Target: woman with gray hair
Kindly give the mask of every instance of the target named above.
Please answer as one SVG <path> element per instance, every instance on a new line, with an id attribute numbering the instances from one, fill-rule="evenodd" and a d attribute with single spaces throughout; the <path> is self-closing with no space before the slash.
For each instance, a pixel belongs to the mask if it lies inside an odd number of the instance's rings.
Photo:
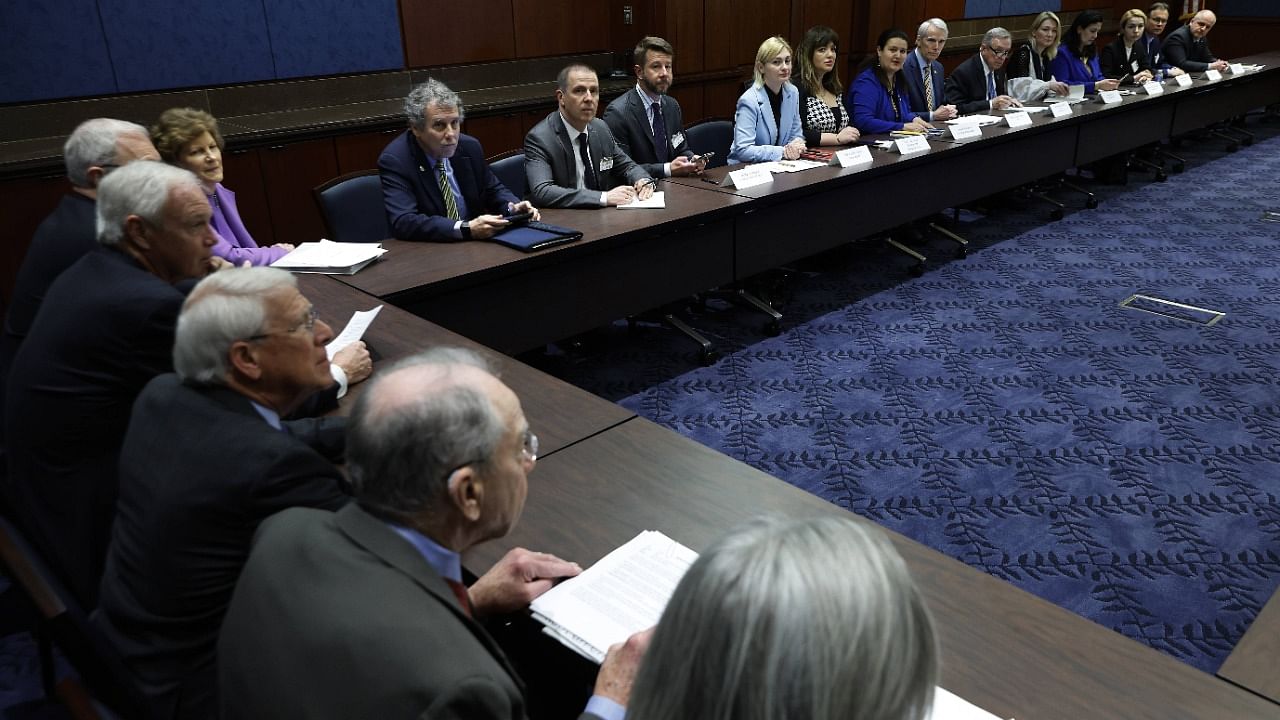
<path id="1" fill-rule="evenodd" d="M 849 518 L 829 517 L 803 520 L 766 519 L 731 533 L 702 554 L 679 583 L 658 625 L 640 671 L 628 707 L 628 720 L 776 720 L 783 717 L 819 720 L 920 720 L 928 715 L 938 674 L 938 649 L 930 614 L 904 563 L 883 532 L 868 523 Z"/>

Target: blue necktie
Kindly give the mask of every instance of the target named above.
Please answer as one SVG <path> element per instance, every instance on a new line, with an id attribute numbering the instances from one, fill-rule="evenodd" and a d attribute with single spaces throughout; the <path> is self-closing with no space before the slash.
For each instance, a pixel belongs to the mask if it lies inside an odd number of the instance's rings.
<path id="1" fill-rule="evenodd" d="M 996 85 L 993 71 L 987 74 L 988 94 L 988 99 L 990 100 L 996 98 Z"/>
<path id="2" fill-rule="evenodd" d="M 665 163 L 669 157 L 667 146 L 667 133 L 664 118 L 661 111 L 661 107 L 659 102 L 653 102 L 651 106 L 653 113 L 653 118 L 652 127 L 654 144 L 657 155 L 657 161 Z"/>

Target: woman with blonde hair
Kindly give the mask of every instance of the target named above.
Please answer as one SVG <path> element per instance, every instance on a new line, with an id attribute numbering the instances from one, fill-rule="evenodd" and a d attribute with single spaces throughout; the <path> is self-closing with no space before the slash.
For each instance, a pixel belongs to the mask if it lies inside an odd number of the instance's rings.
<path id="1" fill-rule="evenodd" d="M 730 163 L 775 161 L 781 159 L 796 160 L 806 148 L 799 112 L 799 91 L 789 82 L 792 69 L 792 57 L 790 45 L 781 37 L 775 36 L 764 41 L 758 49 L 754 71 L 754 84 L 743 93 L 737 101 L 733 140 L 728 158 Z"/>
<path id="2" fill-rule="evenodd" d="M 1028 40 L 1017 48 L 1008 63 L 1007 74 L 1008 78 L 1029 77 L 1045 82 L 1052 81 L 1051 64 L 1058 51 L 1061 40 L 1061 24 L 1057 15 L 1049 11 L 1040 12 L 1032 22 Z"/>
<path id="3" fill-rule="evenodd" d="M 1145 33 L 1146 15 L 1141 9 L 1130 9 L 1120 17 L 1120 31 L 1114 41 L 1102 49 L 1100 57 L 1100 66 L 1104 76 L 1121 80 L 1122 84 L 1143 84 L 1154 77 L 1142 38 Z"/>

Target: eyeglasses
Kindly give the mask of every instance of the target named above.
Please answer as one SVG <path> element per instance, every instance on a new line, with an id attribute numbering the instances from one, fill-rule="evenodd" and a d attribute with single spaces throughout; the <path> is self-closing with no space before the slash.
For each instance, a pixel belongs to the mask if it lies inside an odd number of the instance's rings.
<path id="1" fill-rule="evenodd" d="M 1000 58 L 1004 58 L 1008 57 L 1011 53 L 1011 49 L 1001 50 L 996 50 L 992 47 L 988 45 L 983 46 L 995 56 Z"/>
<path id="2" fill-rule="evenodd" d="M 267 338 L 273 335 L 286 335 L 295 333 L 300 330 L 304 330 L 309 333 L 313 333 L 315 325 L 318 319 L 318 312 L 313 306 L 308 309 L 306 318 L 288 330 L 267 332 L 254 335 L 246 339 L 249 341 L 255 341 Z"/>
<path id="3" fill-rule="evenodd" d="M 518 456 L 518 460 L 522 463 L 527 463 L 532 467 L 536 462 L 538 456 L 539 444 L 539 438 L 531 431 L 526 429 L 523 434 L 521 447 Z M 445 476 L 445 483 L 455 473 L 465 467 L 483 462 L 483 460 L 472 460 L 462 463 L 452 468 Z"/>

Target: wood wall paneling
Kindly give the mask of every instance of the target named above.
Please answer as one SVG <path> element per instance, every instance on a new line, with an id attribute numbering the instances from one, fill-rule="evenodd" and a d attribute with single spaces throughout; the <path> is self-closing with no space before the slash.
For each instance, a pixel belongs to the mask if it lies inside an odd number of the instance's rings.
<path id="1" fill-rule="evenodd" d="M 608 18 L 609 4 L 593 0 L 511 0 L 515 27 L 515 51 L 513 57 L 528 58 L 609 50 L 609 25 Z"/>
<path id="2" fill-rule="evenodd" d="M 657 32 L 672 44 L 676 54 L 674 64 L 674 68 L 678 82 L 680 74 L 701 72 L 706 66 L 704 56 L 704 0 L 658 0 L 655 9 Z"/>
<path id="3" fill-rule="evenodd" d="M 704 85 L 703 112 L 704 117 L 715 117 L 733 119 L 737 100 L 743 91 L 742 79 L 732 79 L 708 82 Z"/>
<path id="4" fill-rule="evenodd" d="M 651 35 L 660 35 L 656 8 L 657 0 L 609 0 L 608 5 L 609 41 L 609 50 L 619 54 L 619 67 L 623 67 L 630 73 L 630 61 L 623 61 L 623 56 L 629 58 L 636 43 L 643 37 Z M 624 7 L 631 7 L 632 24 L 624 24 Z"/>
<path id="5" fill-rule="evenodd" d="M 14 281 L 30 243 L 32 236 L 39 225 L 58 204 L 62 195 L 70 190 L 70 185 L 64 176 L 42 178 L 30 178 L 0 183 L 0 218 L 4 219 L 3 226 L 0 230 L 0 294 L 6 307 L 12 295 Z"/>
<path id="6" fill-rule="evenodd" d="M 921 20 L 936 17 L 942 18 L 945 20 L 963 18 L 966 4 L 965 0 L 925 0 L 924 9 Z"/>
<path id="7" fill-rule="evenodd" d="M 264 180 L 261 159 L 258 149 L 228 151 L 223 155 L 224 170 L 227 186 L 236 193 L 237 208 L 245 227 L 257 243 L 262 246 L 276 243 L 266 184 Z"/>
<path id="8" fill-rule="evenodd" d="M 261 150 L 262 177 L 269 190 L 270 213 L 276 242 L 298 243 L 317 240 L 325 235 L 324 227 L 313 193 L 313 188 L 339 174 L 333 138 L 326 138 L 299 142 Z"/>
<path id="9" fill-rule="evenodd" d="M 841 38 L 841 51 L 848 51 L 852 36 L 854 5 L 846 0 L 792 0 L 792 29 L 791 38 L 793 43 L 799 44 L 808 28 L 818 25 L 823 25 L 833 28 Z"/>
<path id="10" fill-rule="evenodd" d="M 443 0 L 400 0 L 401 24 L 407 67 L 419 67 L 501 60 L 516 57 L 516 29 L 520 27 L 514 20 L 512 0 L 485 0 L 481 2 L 447 2 Z M 549 12 L 548 16 L 557 17 L 559 13 Z"/>
<path id="11" fill-rule="evenodd" d="M 735 58 L 733 53 L 732 32 L 735 7 L 734 0 L 704 0 L 703 29 L 703 70 L 714 70 L 731 68 L 738 64 L 750 63 L 754 55 L 754 48 L 750 58 Z M 738 12 L 751 12 L 747 7 L 737 7 Z"/>
<path id="12" fill-rule="evenodd" d="M 464 121 L 463 131 L 477 138 L 481 144 L 487 158 L 522 147 L 525 133 L 520 113 L 509 114 L 470 118 Z"/>
<path id="13" fill-rule="evenodd" d="M 682 87 L 678 85 L 673 86 L 669 94 L 680 104 L 685 127 L 708 116 L 704 111 L 704 87 L 700 83 Z"/>
<path id="14" fill-rule="evenodd" d="M 398 135 L 403 132 L 403 128 L 337 136 L 334 140 L 337 162 L 337 174 L 341 175 L 358 171 L 376 169 L 378 157 L 386 146 Z"/>
<path id="15" fill-rule="evenodd" d="M 1218 57 L 1231 58 L 1273 50 L 1276 44 L 1275 39 L 1280 33 L 1280 19 L 1270 18 L 1246 19 L 1220 17 L 1208 37 L 1210 47 Z"/>

